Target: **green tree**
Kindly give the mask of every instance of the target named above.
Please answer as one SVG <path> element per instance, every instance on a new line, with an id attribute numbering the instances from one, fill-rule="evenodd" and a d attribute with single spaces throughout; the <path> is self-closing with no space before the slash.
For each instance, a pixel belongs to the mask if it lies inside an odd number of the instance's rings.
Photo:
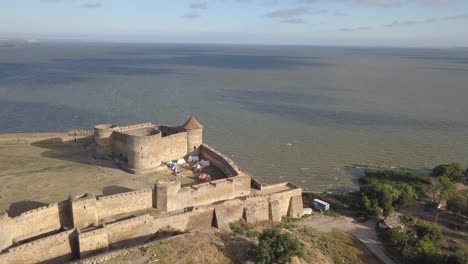
<path id="1" fill-rule="evenodd" d="M 428 186 L 428 192 L 431 193 L 434 202 L 440 203 L 442 201 L 448 201 L 451 197 L 455 195 L 456 191 L 455 186 L 448 176 L 444 176 L 446 175 L 436 178 L 432 178 L 430 183 Z"/>
<path id="2" fill-rule="evenodd" d="M 421 223 L 414 226 L 417 236 L 420 238 L 428 237 L 433 243 L 437 243 L 442 237 L 442 232 L 440 228 L 434 225 L 423 223 Z"/>
<path id="3" fill-rule="evenodd" d="M 265 229 L 259 237 L 259 242 L 258 247 L 254 250 L 254 254 L 256 262 L 261 264 L 278 263 L 285 263 L 291 260 L 292 256 L 299 256 L 299 257 L 303 255 L 303 245 L 296 239 L 289 234 L 281 233 L 280 229 L 276 228 L 272 228 L 268 229 Z"/>
<path id="4" fill-rule="evenodd" d="M 405 208 L 410 206 L 414 204 L 416 201 L 418 197 L 418 196 L 413 187 L 409 185 L 405 184 L 401 187 L 400 191 L 400 195 L 397 200 L 396 202 L 397 202 L 399 208 Z"/>
<path id="5" fill-rule="evenodd" d="M 440 177 L 445 176 L 449 177 L 452 181 L 457 182 L 462 181 L 465 173 L 462 167 L 459 163 L 451 163 L 447 164 L 442 164 L 437 166 L 433 168 L 431 175 L 431 176 L 436 177 Z"/>
<path id="6" fill-rule="evenodd" d="M 394 212 L 393 207 L 392 202 L 393 204 L 393 198 L 391 190 L 387 187 L 386 186 L 382 188 L 381 195 L 381 201 L 383 212 L 384 215 L 387 216 L 392 213 Z"/>
<path id="7" fill-rule="evenodd" d="M 427 236 L 426 236 L 421 239 L 417 240 L 415 244 L 410 253 L 411 253 L 412 257 L 412 263 L 440 263 L 441 254 L 441 250 L 437 249 L 432 240 Z"/>
<path id="8" fill-rule="evenodd" d="M 462 214 L 460 215 L 468 216 L 468 196 L 456 195 L 455 194 L 452 198 L 447 201 L 447 209 L 457 214 L 457 215 Z"/>
<path id="9" fill-rule="evenodd" d="M 451 198 L 456 194 L 456 190 L 455 186 L 448 176 L 443 176 L 439 178 L 440 184 L 441 182 L 441 187 L 440 200 L 447 201 Z"/>

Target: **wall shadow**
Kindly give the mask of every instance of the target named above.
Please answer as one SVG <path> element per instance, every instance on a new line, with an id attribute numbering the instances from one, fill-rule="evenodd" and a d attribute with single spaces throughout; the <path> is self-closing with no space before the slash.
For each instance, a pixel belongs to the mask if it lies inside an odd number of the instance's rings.
<path id="1" fill-rule="evenodd" d="M 103 196 L 118 194 L 123 193 L 135 191 L 136 190 L 132 189 L 126 187 L 114 185 L 112 185 L 110 186 L 104 187 L 102 190 Z"/>
<path id="2" fill-rule="evenodd" d="M 16 217 L 27 211 L 28 211 L 42 207 L 49 205 L 41 202 L 26 200 L 25 201 L 21 201 L 12 203 L 8 209 L 6 210 L 9 216 L 12 217 Z"/>

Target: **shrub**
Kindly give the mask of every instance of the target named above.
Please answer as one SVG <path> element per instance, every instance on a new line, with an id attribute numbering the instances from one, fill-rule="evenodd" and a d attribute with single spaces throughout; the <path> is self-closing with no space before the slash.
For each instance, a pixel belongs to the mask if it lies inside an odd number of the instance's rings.
<path id="1" fill-rule="evenodd" d="M 417 236 L 420 238 L 428 237 L 433 243 L 439 242 L 442 236 L 442 232 L 440 228 L 436 226 L 431 224 L 427 224 L 423 223 L 424 224 L 418 224 L 414 226 Z"/>
<path id="2" fill-rule="evenodd" d="M 291 260 L 292 257 L 295 256 L 301 257 L 303 254 L 303 245 L 296 239 L 290 235 L 283 233 L 277 228 L 269 228 L 271 229 L 266 229 L 260 234 L 258 247 L 254 251 L 254 255 L 256 262 L 261 264 L 278 263 L 285 263 Z"/>
<path id="3" fill-rule="evenodd" d="M 447 164 L 442 164 L 437 166 L 433 168 L 431 175 L 431 176 L 436 177 L 446 176 L 450 178 L 450 180 L 457 182 L 463 180 L 464 174 L 465 172 L 460 164 L 456 163 L 451 163 Z"/>

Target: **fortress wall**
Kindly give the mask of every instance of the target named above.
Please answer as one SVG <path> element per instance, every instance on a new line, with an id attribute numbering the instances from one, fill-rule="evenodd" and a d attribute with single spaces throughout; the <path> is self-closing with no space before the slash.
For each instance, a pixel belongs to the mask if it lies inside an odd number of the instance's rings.
<path id="1" fill-rule="evenodd" d="M 92 135 L 83 135 L 71 136 L 67 133 L 18 133 L 14 134 L 0 134 L 0 145 L 28 145 L 36 143 L 39 144 L 58 144 L 81 143 L 92 143 L 94 140 Z M 77 140 L 75 143 L 75 137 Z"/>
<path id="2" fill-rule="evenodd" d="M 168 136 L 162 137 L 162 146 L 163 150 L 162 157 L 162 161 L 175 160 L 184 157 L 187 153 L 187 133 L 185 132 L 179 132 L 181 133 L 173 134 Z"/>
<path id="3" fill-rule="evenodd" d="M 175 134 L 177 134 L 183 132 L 183 129 L 181 127 L 177 126 L 160 125 L 159 128 L 159 129 L 161 132 L 163 137 L 169 136 Z"/>
<path id="4" fill-rule="evenodd" d="M 53 204 L 22 213 L 20 216 L 12 218 L 12 237 L 17 241 L 25 240 L 26 239 L 44 234 L 59 230 L 61 227 L 58 204 Z"/>
<path id="5" fill-rule="evenodd" d="M 153 204 L 153 193 L 152 189 L 144 189 L 144 190 L 122 193 L 114 195 L 98 197 L 96 205 L 97 207 L 98 219 L 100 220 L 104 219 L 120 214 L 124 214 L 147 209 L 152 208 Z"/>
<path id="6" fill-rule="evenodd" d="M 226 216 L 229 222 L 232 222 L 237 221 L 243 218 L 244 212 L 244 208 L 245 204 L 241 200 L 237 199 L 233 200 L 227 201 L 224 204 L 226 208 Z"/>
<path id="7" fill-rule="evenodd" d="M 109 249 L 109 243 L 107 229 L 103 228 L 98 229 L 87 232 L 78 234 L 78 240 L 79 254 L 80 258 L 84 258 L 93 255 L 108 251 Z"/>
<path id="8" fill-rule="evenodd" d="M 72 249 L 70 241 L 72 234 L 75 230 L 68 230 L 70 231 L 65 231 L 58 234 L 49 236 L 45 238 L 39 239 L 10 249 L 5 253 L 0 255 L 0 263 L 11 264 L 49 263 L 62 263 L 67 262 L 73 259 Z"/>
<path id="9" fill-rule="evenodd" d="M 93 136 L 94 134 L 94 130 L 90 129 L 71 129 L 73 130 L 69 130 L 68 133 L 69 136 Z"/>
<path id="10" fill-rule="evenodd" d="M 225 179 L 217 180 L 212 182 L 199 184 L 188 187 L 180 188 L 180 182 L 178 189 L 175 193 L 171 192 L 165 197 L 160 198 L 162 199 L 167 199 L 167 211 L 174 211 L 190 207 L 204 205 L 220 201 L 231 199 L 242 196 L 249 195 L 250 193 L 250 177 L 246 176 L 238 176 Z"/>
<path id="11" fill-rule="evenodd" d="M 135 245 L 145 243 L 149 239 L 152 234 L 153 228 L 153 218 L 148 215 L 141 216 L 130 219 L 107 225 L 106 228 L 108 232 L 108 241 L 110 249 L 116 249 Z"/>
<path id="12" fill-rule="evenodd" d="M 150 128 L 155 126 L 155 125 L 149 122 L 148 123 L 144 123 L 132 125 L 126 126 L 118 126 L 113 128 L 113 131 L 122 132 L 123 132 L 136 129 L 145 128 Z"/>
<path id="13" fill-rule="evenodd" d="M 112 150 L 113 154 L 117 157 L 120 157 L 120 153 L 122 153 L 122 157 L 128 157 L 127 148 L 127 135 L 119 132 L 114 132 L 112 135 Z"/>
<path id="14" fill-rule="evenodd" d="M 226 176 L 227 177 L 236 176 L 243 173 L 239 172 L 241 171 L 236 170 L 237 167 L 233 161 L 226 156 L 224 155 L 212 148 L 207 145 L 203 144 L 201 148 L 200 154 L 202 159 L 208 160 L 215 166 L 221 170 Z"/>

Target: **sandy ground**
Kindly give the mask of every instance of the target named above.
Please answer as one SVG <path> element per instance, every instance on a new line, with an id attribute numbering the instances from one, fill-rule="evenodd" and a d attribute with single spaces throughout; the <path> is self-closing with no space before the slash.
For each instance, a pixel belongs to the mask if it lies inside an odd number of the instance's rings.
<path id="1" fill-rule="evenodd" d="M 151 188 L 160 179 L 175 179 L 170 170 L 163 167 L 160 171 L 146 175 L 135 175 L 124 172 L 115 166 L 113 161 L 94 160 L 93 156 L 94 150 L 92 146 L 87 146 L 71 144 L 55 145 L 34 145 L 21 144 L 17 145 L 0 145 L 0 210 L 7 210 L 11 216 L 15 216 L 22 212 L 67 199 L 69 195 L 75 193 L 92 192 L 98 195 L 103 194 L 107 195 L 146 188 Z M 180 177 L 176 177 L 184 184 L 195 183 L 192 171 L 187 171 Z"/>
<path id="2" fill-rule="evenodd" d="M 376 224 L 375 220 L 369 220 L 363 223 L 360 223 L 349 217 L 342 216 L 338 217 L 330 217 L 316 213 L 300 223 L 307 227 L 308 227 L 320 232 L 327 233 L 334 230 L 338 230 L 350 233 L 362 242 L 383 262 L 387 264 L 394 264 L 394 262 L 388 257 L 378 239 L 375 229 Z"/>

